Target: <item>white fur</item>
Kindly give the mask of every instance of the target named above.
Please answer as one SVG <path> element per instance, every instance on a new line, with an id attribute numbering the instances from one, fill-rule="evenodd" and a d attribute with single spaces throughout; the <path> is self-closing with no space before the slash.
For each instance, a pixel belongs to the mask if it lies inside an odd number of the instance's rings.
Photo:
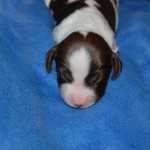
<path id="1" fill-rule="evenodd" d="M 88 107 L 94 103 L 95 101 L 95 96 L 96 96 L 93 90 L 88 88 L 84 83 L 85 79 L 86 76 L 88 75 L 90 67 L 90 63 L 91 59 L 89 55 L 85 49 L 86 48 L 82 47 L 77 50 L 69 57 L 68 61 L 69 65 L 69 70 L 70 68 L 73 78 L 73 83 L 65 83 L 61 85 L 60 90 L 62 96 L 66 103 L 70 104 L 69 105 L 74 107 L 74 104 L 83 104 L 84 108 L 87 107 Z M 68 98 L 72 97 L 71 100 Z"/>
<path id="2" fill-rule="evenodd" d="M 89 6 L 99 6 L 99 5 L 96 1 L 92 0 L 86 0 L 85 3 Z M 80 1 L 78 0 L 68 0 L 67 4 L 68 2 L 68 4 L 73 2 Z"/>
<path id="3" fill-rule="evenodd" d="M 85 35 L 89 32 L 97 33 L 97 34 L 101 35 L 108 44 L 111 49 L 115 52 L 119 51 L 118 50 L 118 48 L 115 42 L 114 37 L 114 33 L 110 27 L 107 21 L 102 14 L 95 8 L 97 7 L 87 7 L 76 11 L 70 15 L 65 19 L 57 26 L 55 27 L 53 31 L 53 35 L 56 41 L 59 43 L 72 33 L 77 31 L 85 34 L 83 35 Z"/>
<path id="4" fill-rule="evenodd" d="M 84 78 L 88 75 L 89 71 L 90 68 L 89 68 L 91 59 L 89 55 L 86 51 L 84 47 L 82 47 L 78 50 L 77 50 L 69 57 L 68 62 L 70 66 L 71 67 L 69 67 L 72 73 L 73 77 L 75 81 L 75 82 L 79 82 L 79 83 L 83 82 Z"/>
<path id="5" fill-rule="evenodd" d="M 44 0 L 45 3 L 47 7 L 49 7 L 49 3 L 50 4 L 52 0 Z"/>
<path id="6" fill-rule="evenodd" d="M 96 1 L 92 0 L 86 0 L 85 3 L 89 6 L 100 6 Z"/>

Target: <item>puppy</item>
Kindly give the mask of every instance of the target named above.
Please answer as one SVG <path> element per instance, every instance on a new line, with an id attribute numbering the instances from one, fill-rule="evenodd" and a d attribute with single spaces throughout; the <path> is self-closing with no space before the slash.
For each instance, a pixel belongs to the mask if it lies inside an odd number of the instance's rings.
<path id="1" fill-rule="evenodd" d="M 113 80 L 117 79 L 122 69 L 122 64 L 117 54 L 118 48 L 114 38 L 118 23 L 118 16 L 117 12 L 118 4 L 118 0 L 45 0 L 46 5 L 51 11 L 53 15 L 56 22 L 56 25 L 53 31 L 53 35 L 58 44 L 52 48 L 47 54 L 46 61 L 46 67 L 48 72 L 51 72 L 52 68 L 52 61 L 55 60 L 56 62 L 57 78 L 60 91 L 62 97 L 67 104 L 72 107 L 77 108 L 87 108 L 95 103 L 104 95 L 109 77 L 112 68 L 113 68 L 112 79 Z"/>

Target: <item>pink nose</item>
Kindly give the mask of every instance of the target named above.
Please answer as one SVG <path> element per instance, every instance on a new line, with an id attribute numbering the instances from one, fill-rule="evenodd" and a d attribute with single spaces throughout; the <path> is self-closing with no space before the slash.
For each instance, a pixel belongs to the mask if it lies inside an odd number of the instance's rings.
<path id="1" fill-rule="evenodd" d="M 88 107 L 93 101 L 91 96 L 84 97 L 80 96 L 76 96 L 70 95 L 68 96 L 68 100 L 74 107 L 81 108 Z"/>
<path id="2" fill-rule="evenodd" d="M 86 106 L 87 105 L 89 104 L 86 102 L 73 102 L 73 105 L 76 107 L 81 108 Z"/>

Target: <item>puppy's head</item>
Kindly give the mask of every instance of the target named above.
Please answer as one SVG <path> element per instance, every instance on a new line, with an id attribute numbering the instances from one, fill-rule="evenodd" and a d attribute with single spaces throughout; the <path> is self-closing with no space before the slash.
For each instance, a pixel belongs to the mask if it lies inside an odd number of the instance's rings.
<path id="1" fill-rule="evenodd" d="M 122 64 L 118 56 L 110 49 L 108 45 L 103 38 L 98 35 L 93 33 L 89 33 L 86 37 L 77 32 L 72 34 L 59 44 L 54 47 L 47 53 L 46 62 L 46 67 L 48 72 L 51 72 L 52 66 L 52 60 L 55 59 L 56 63 L 57 77 L 58 83 L 60 90 L 61 95 L 64 100 L 69 106 L 77 108 L 84 108 L 88 107 L 92 105 L 96 102 L 104 95 L 107 84 L 108 79 L 112 68 L 113 67 L 112 81 L 118 77 L 120 73 L 122 68 Z"/>

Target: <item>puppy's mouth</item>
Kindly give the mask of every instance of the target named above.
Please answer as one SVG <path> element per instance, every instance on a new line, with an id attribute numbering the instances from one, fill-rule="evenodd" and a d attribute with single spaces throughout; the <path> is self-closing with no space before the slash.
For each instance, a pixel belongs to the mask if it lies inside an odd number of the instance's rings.
<path id="1" fill-rule="evenodd" d="M 91 106 L 96 103 L 95 97 L 93 96 L 86 96 L 88 97 L 84 96 L 80 96 L 69 94 L 65 94 L 61 92 L 60 92 L 63 99 L 66 104 L 73 108 L 77 108 L 82 109 L 87 108 Z"/>

